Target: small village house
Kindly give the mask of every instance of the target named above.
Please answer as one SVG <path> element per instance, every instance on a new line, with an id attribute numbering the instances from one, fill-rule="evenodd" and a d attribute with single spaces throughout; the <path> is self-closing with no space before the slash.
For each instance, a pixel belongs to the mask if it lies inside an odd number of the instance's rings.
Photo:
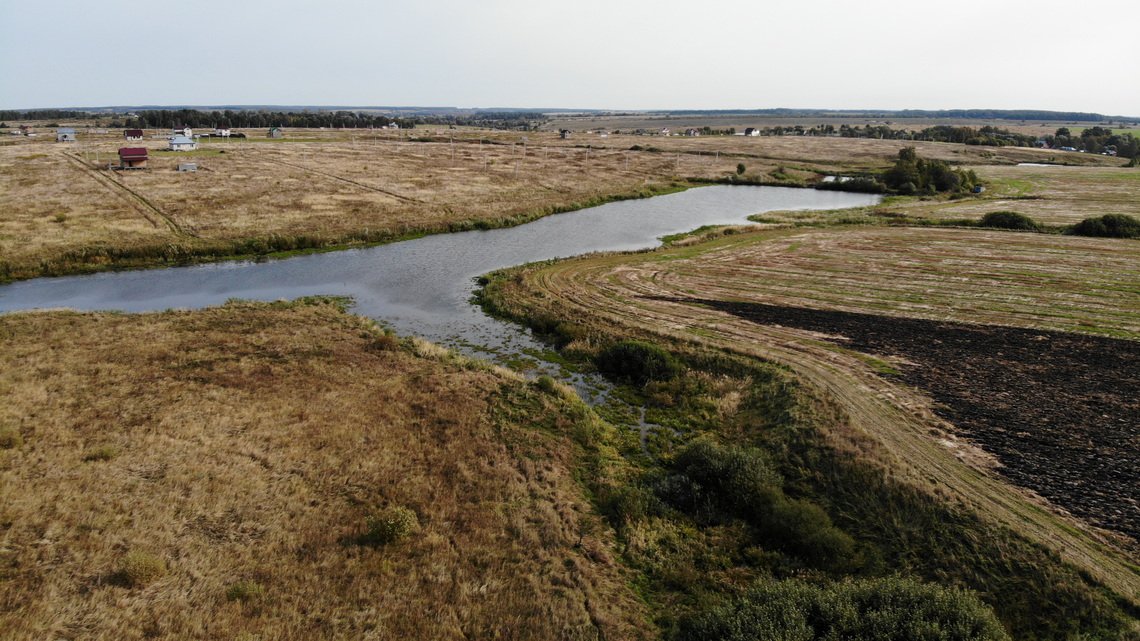
<path id="1" fill-rule="evenodd" d="M 119 169 L 146 169 L 148 158 L 148 152 L 146 148 L 138 147 L 125 147 L 118 150 L 120 162 Z"/>
<path id="2" fill-rule="evenodd" d="M 268 132 L 268 138 L 274 139 L 278 139 L 283 137 L 283 132 L 281 128 L 277 127 L 271 127 Z"/>
<path id="3" fill-rule="evenodd" d="M 172 151 L 192 151 L 197 149 L 197 143 L 192 139 L 186 136 L 178 135 L 170 139 L 169 148 Z"/>
<path id="4" fill-rule="evenodd" d="M 71 128 L 61 128 L 57 130 L 57 142 L 76 142 L 77 138 L 75 129 Z"/>
<path id="5" fill-rule="evenodd" d="M 139 141 L 143 140 L 144 136 L 143 130 L 139 129 L 125 129 L 123 135 L 125 140 L 130 141 Z"/>
<path id="6" fill-rule="evenodd" d="M 746 136 L 753 137 L 761 135 L 759 129 L 751 127 L 745 128 L 744 135 Z"/>
<path id="7" fill-rule="evenodd" d="M 231 129 L 228 127 L 216 127 L 214 132 L 214 136 L 223 137 L 227 137 L 227 138 L 231 136 Z"/>
<path id="8" fill-rule="evenodd" d="M 188 127 L 182 128 L 174 128 L 170 134 L 170 138 L 181 136 L 188 138 L 193 138 L 192 128 Z"/>

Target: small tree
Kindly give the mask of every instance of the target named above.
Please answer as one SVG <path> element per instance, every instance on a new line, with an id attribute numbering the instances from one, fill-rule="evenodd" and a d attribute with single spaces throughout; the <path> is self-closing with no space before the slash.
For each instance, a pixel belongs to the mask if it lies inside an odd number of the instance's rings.
<path id="1" fill-rule="evenodd" d="M 745 172 L 746 168 L 746 166 L 742 163 L 738 163 L 736 169 L 736 171 L 737 175 L 741 175 Z"/>

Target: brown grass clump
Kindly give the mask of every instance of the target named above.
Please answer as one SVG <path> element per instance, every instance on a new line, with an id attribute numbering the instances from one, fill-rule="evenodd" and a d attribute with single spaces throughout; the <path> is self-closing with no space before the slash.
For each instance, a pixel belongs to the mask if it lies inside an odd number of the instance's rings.
<path id="1" fill-rule="evenodd" d="M 142 587 L 154 581 L 167 573 L 167 564 L 162 558 L 147 552 L 136 550 L 132 550 L 125 555 L 119 566 L 118 576 L 124 584 L 130 587 Z"/>
<path id="2" fill-rule="evenodd" d="M 568 436 L 576 425 L 563 400 L 461 359 L 424 359 L 403 348 L 375 349 L 378 329 L 332 305 L 236 304 L 212 310 L 141 315 L 33 313 L 0 316 L 0 412 L 25 428 L 25 446 L 0 451 L 0 625 L 5 639 L 82 638 L 100 640 L 238 638 L 295 639 L 644 638 L 649 624 L 611 552 L 611 537 L 591 510 L 571 472 L 580 451 Z M 416 514 L 419 531 L 389 546 L 359 545 L 365 522 L 376 506 L 403 506 Z M 119 454 L 96 463 L 82 460 L 110 441 Z M 410 520 L 396 519 L 394 531 L 404 533 Z"/>
<path id="3" fill-rule="evenodd" d="M 0 426 L 0 449 L 10 449 L 20 447 L 23 443 L 23 439 L 19 430 L 12 426 Z"/>
<path id="4" fill-rule="evenodd" d="M 401 506 L 393 506 L 377 512 L 366 519 L 366 531 L 362 540 L 367 543 L 382 545 L 399 541 L 412 535 L 421 528 L 415 512 L 408 508 Z"/>

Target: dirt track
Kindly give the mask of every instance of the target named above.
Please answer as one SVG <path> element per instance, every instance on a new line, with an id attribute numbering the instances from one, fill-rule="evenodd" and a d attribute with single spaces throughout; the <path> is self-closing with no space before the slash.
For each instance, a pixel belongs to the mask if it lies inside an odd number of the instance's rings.
<path id="1" fill-rule="evenodd" d="M 902 380 L 926 392 L 937 402 L 936 412 L 1000 459 L 1004 475 L 1090 522 L 1140 540 L 1140 468 L 1136 456 L 1140 443 L 1140 342 L 1065 333 L 968 324 L 712 300 L 671 299 L 675 302 L 699 303 L 759 324 L 784 326 L 832 335 L 836 344 L 893 361 Z"/>

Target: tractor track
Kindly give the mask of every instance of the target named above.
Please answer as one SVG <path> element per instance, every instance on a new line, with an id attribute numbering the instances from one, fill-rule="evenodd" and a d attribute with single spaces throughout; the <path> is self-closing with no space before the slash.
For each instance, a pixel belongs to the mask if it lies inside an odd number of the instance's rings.
<path id="1" fill-rule="evenodd" d="M 428 204 L 424 201 L 403 195 L 395 192 L 319 170 L 285 161 L 273 159 L 266 159 L 270 162 L 312 173 L 339 181 L 371 191 L 384 194 L 392 197 L 404 202 L 418 204 Z"/>
<path id="2" fill-rule="evenodd" d="M 106 175 L 90 166 L 86 161 L 73 152 L 63 152 L 64 157 L 73 163 L 77 168 L 97 182 L 134 205 L 153 226 L 157 227 L 161 224 L 165 224 L 174 233 L 179 236 L 197 238 L 197 234 L 190 231 L 176 221 L 173 216 L 166 213 L 143 196 L 112 176 Z"/>

